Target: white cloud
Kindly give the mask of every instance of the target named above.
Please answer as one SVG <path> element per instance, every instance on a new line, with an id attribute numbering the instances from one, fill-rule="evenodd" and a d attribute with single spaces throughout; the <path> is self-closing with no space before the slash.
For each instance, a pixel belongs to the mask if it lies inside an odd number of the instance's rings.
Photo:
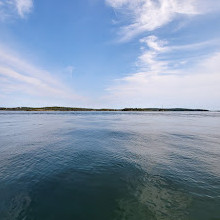
<path id="1" fill-rule="evenodd" d="M 192 16 L 209 12 L 217 8 L 220 9 L 220 4 L 218 3 L 216 4 L 213 0 L 209 1 L 201 0 L 143 0 L 106 0 L 106 3 L 124 16 L 127 22 L 127 25 L 122 26 L 120 30 L 121 41 L 127 41 L 140 34 L 146 31 L 152 31 L 161 27 L 169 23 L 175 19 L 179 15 L 188 16 Z M 217 7 L 213 7 L 214 4 Z"/>
<path id="2" fill-rule="evenodd" d="M 141 53 L 137 59 L 136 65 L 138 68 L 138 72 L 144 72 L 150 74 L 179 74 L 180 72 L 179 68 L 186 64 L 190 62 L 195 62 L 199 59 L 197 56 L 194 60 L 188 56 L 184 57 L 184 52 L 189 51 L 193 52 L 198 51 L 205 50 L 208 48 L 219 47 L 220 41 L 218 40 L 213 40 L 195 43 L 193 44 L 171 45 L 168 41 L 158 39 L 158 37 L 152 35 L 141 39 L 140 42 L 142 44 L 141 49 Z M 175 57 L 169 55 L 176 51 L 185 58 L 174 59 Z"/>
<path id="3" fill-rule="evenodd" d="M 156 36 L 152 35 L 141 39 L 140 41 L 141 43 L 145 43 L 149 46 L 148 47 L 156 51 L 162 52 L 167 50 L 168 49 L 164 46 L 167 44 L 167 41 L 159 40 Z"/>
<path id="4" fill-rule="evenodd" d="M 33 98 L 41 99 L 42 101 L 50 99 L 52 103 L 56 99 L 64 100 L 70 103 L 83 98 L 75 94 L 73 90 L 67 87 L 61 82 L 59 78 L 55 77 L 55 75 L 52 76 L 51 73 L 33 65 L 19 54 L 16 54 L 12 51 L 1 46 L 0 47 L 0 94 L 5 95 L 8 99 L 12 99 L 15 94 L 21 96 L 25 101 L 25 96 L 32 95 Z"/>
<path id="5" fill-rule="evenodd" d="M 25 15 L 30 13 L 33 7 L 33 0 L 15 0 L 15 4 L 18 14 L 22 17 L 26 16 Z"/>
<path id="6" fill-rule="evenodd" d="M 114 84 L 106 89 L 110 95 L 106 99 L 113 105 L 121 107 L 160 107 L 163 105 L 167 107 L 171 107 L 220 108 L 220 104 L 218 105 L 220 97 L 220 62 L 220 53 L 214 53 L 205 58 L 200 58 L 196 60 L 195 64 L 187 68 L 182 68 L 182 65 L 184 65 L 191 61 L 191 59 L 187 60 L 173 60 L 173 56 L 170 58 L 166 58 L 168 54 L 174 51 L 180 51 L 181 54 L 185 50 L 200 49 L 204 47 L 208 47 L 213 44 L 218 43 L 215 41 L 205 42 L 188 45 L 183 45 L 179 46 L 171 45 L 166 41 L 158 39 L 157 37 L 152 35 L 140 40 L 141 44 L 141 53 L 136 62 L 137 72 L 116 80 Z M 164 59 L 160 59 L 162 55 Z"/>
<path id="7" fill-rule="evenodd" d="M 159 107 L 163 105 L 167 107 L 195 107 L 220 108 L 219 98 L 220 100 L 220 68 L 219 63 L 220 57 L 220 53 L 214 53 L 205 58 L 201 54 L 208 50 L 208 47 L 215 44 L 219 45 L 219 41 L 212 40 L 205 42 L 182 45 L 173 45 L 166 41 L 158 39 L 155 35 L 151 35 L 140 40 L 141 46 L 141 51 L 136 61 L 137 71 L 122 78 L 115 80 L 114 84 L 108 87 L 107 91 L 109 95 L 105 98 L 113 105 L 120 107 Z M 185 18 L 208 13 L 216 11 L 220 12 L 220 1 L 210 0 L 211 1 L 201 0 L 132 0 L 106 0 L 106 3 L 112 7 L 120 16 L 118 16 L 121 23 L 119 31 L 120 41 L 128 41 L 137 36 L 146 32 L 150 32 L 165 26 L 179 17 Z M 200 55 L 195 58 L 190 58 L 189 51 L 200 51 Z M 174 57 L 178 50 L 178 58 Z"/>
<path id="8" fill-rule="evenodd" d="M 135 73 L 120 79 L 115 82 L 116 84 L 108 88 L 109 95 L 106 99 L 113 104 L 118 106 L 143 107 L 161 107 L 162 105 L 165 107 L 186 107 L 220 109 L 220 102 L 219 104 L 220 96 L 220 66 L 219 62 L 220 58 L 220 53 L 216 53 L 207 58 L 202 60 L 195 66 L 188 69 L 188 73 L 185 75 L 183 70 L 178 70 L 177 74 L 165 75 L 157 75 L 146 72 L 141 72 Z"/>
<path id="9" fill-rule="evenodd" d="M 140 49 L 141 50 L 140 54 L 137 58 L 136 64 L 137 70 L 136 72 L 116 80 L 113 85 L 107 88 L 108 96 L 104 98 L 109 101 L 112 105 L 120 107 L 174 107 L 203 108 L 220 109 L 220 104 L 218 100 L 220 99 L 220 66 L 219 62 L 220 58 L 220 53 L 212 52 L 214 53 L 201 56 L 201 51 L 205 52 L 207 48 L 219 47 L 219 40 L 213 40 L 191 44 L 183 45 L 175 45 L 165 40 L 162 40 L 152 34 L 151 36 L 140 39 L 141 46 Z M 193 59 L 187 54 L 194 51 L 200 51 L 200 56 Z M 180 56 L 177 60 L 174 55 L 177 51 Z M 187 57 L 183 56 L 186 51 Z M 189 62 L 191 65 L 189 68 Z"/>
<path id="10" fill-rule="evenodd" d="M 165 46 L 169 43 L 167 41 L 159 40 L 156 36 L 152 35 L 144 38 L 139 41 L 143 44 L 145 45 L 141 47 L 142 52 L 140 56 L 138 58 L 138 62 L 137 60 L 136 64 L 141 71 L 149 72 L 147 73 L 150 74 L 157 74 L 166 72 L 168 61 L 164 60 L 162 61 L 158 59 L 158 55 L 165 52 L 169 51 L 171 49 L 167 46 Z M 145 47 L 147 46 L 148 48 Z"/>
<path id="11" fill-rule="evenodd" d="M 5 0 L 7 1 L 0 0 L 0 20 L 5 20 L 9 18 L 19 16 L 20 18 L 24 18 L 32 11 L 33 7 L 33 0 Z"/>

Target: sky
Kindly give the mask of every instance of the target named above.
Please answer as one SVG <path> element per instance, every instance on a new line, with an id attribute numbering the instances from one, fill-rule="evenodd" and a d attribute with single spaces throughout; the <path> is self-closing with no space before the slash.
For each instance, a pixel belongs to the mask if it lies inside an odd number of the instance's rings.
<path id="1" fill-rule="evenodd" d="M 220 0 L 102 0 L 0 0 L 0 107 L 33 106 L 31 107 L 58 106 L 100 108 L 150 107 L 169 108 L 175 107 L 192 108 L 202 108 L 214 110 L 220 109 Z"/>

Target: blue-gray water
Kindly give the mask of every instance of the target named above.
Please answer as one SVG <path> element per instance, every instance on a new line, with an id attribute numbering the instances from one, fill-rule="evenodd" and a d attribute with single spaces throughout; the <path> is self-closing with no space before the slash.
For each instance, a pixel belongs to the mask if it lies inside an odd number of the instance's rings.
<path id="1" fill-rule="evenodd" d="M 0 112 L 0 220 L 7 220 L 19 219 L 24 220 L 106 220 L 111 219 L 126 220 L 182 220 L 215 220 L 220 219 L 220 113 L 214 112 L 160 112 L 140 112 L 5 112 Z"/>

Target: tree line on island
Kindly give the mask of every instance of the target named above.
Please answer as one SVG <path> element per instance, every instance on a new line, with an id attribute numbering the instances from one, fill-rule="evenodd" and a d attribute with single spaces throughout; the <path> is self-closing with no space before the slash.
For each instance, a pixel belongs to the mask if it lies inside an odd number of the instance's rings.
<path id="1" fill-rule="evenodd" d="M 161 111 L 208 111 L 210 110 L 202 109 L 197 109 L 179 108 L 132 108 L 114 109 L 102 108 L 102 109 L 84 108 L 66 107 L 58 107 L 54 106 L 56 107 L 16 107 L 14 108 L 0 107 L 0 111 L 158 111 L 156 112 Z"/>

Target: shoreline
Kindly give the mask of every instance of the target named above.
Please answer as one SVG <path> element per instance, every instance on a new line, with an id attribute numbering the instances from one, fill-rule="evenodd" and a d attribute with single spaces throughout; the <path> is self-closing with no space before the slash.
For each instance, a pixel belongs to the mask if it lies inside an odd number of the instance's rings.
<path id="1" fill-rule="evenodd" d="M 99 111 L 120 112 L 127 112 L 125 111 L 131 112 L 135 111 L 146 112 L 177 112 L 175 111 L 182 112 L 184 111 L 193 112 L 197 111 L 202 112 L 208 112 L 211 110 L 203 109 L 197 109 L 179 108 L 132 108 L 114 109 L 110 109 L 104 108 L 100 109 L 84 108 L 63 107 L 42 107 L 38 108 L 32 107 L 22 107 L 8 108 L 2 107 L 1 106 L 0 111 L 37 111 L 41 112 L 48 111 Z"/>

